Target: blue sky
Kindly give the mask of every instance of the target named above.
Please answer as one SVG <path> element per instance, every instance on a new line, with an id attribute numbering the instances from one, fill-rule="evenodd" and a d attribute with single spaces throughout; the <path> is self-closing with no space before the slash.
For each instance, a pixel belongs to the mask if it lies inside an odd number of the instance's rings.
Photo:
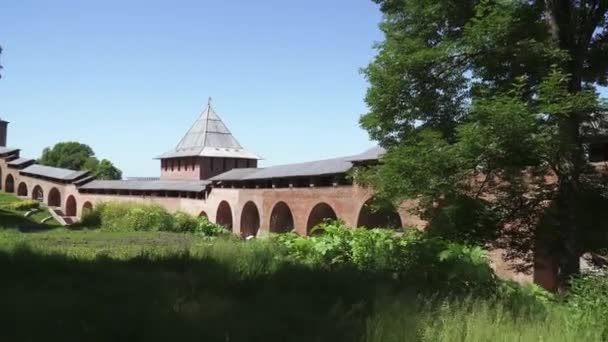
<path id="1" fill-rule="evenodd" d="M 365 132 L 358 127 L 358 118 L 366 109 L 363 99 L 367 84 L 358 71 L 374 57 L 373 43 L 382 38 L 377 26 L 381 16 L 375 4 L 368 0 L 330 0 L 288 1 L 281 0 L 187 1 L 52 1 L 4 0 L 0 2 L 0 12 L 3 77 L 0 81 L 0 117 L 11 122 L 9 130 L 9 145 L 21 148 L 23 156 L 38 157 L 43 148 L 60 141 L 76 140 L 90 145 L 100 158 L 109 158 L 129 176 L 150 176 L 158 174 L 159 162 L 153 158 L 175 146 L 205 105 L 209 96 L 213 97 L 215 109 L 242 145 L 264 157 L 263 166 L 353 154 L 372 146 Z"/>
<path id="2" fill-rule="evenodd" d="M 109 158 L 129 176 L 158 176 L 159 162 L 153 158 L 175 146 L 212 96 L 216 110 L 243 146 L 265 157 L 261 165 L 272 165 L 354 154 L 374 145 L 358 126 L 358 117 L 367 110 L 363 101 L 367 84 L 358 71 L 374 57 L 373 42 L 383 39 L 377 25 L 382 16 L 372 0 L 318 0 L 296 1 L 274 0 L 191 0 L 159 1 L 1 0 L 0 12 L 3 77 L 0 81 L 0 117 L 10 121 L 9 145 L 21 148 L 24 156 L 37 158 L 45 147 L 60 141 L 74 140 L 90 144 L 100 158 Z"/>

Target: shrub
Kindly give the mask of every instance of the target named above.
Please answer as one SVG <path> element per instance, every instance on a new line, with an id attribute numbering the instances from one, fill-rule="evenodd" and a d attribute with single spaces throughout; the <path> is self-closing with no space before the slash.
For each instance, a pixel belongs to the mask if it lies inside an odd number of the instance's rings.
<path id="1" fill-rule="evenodd" d="M 498 284 L 485 253 L 481 248 L 450 242 L 412 229 L 399 237 L 389 230 L 375 229 L 348 229 L 343 222 L 325 222 L 317 228 L 324 234 L 307 237 L 302 237 L 295 234 L 274 235 L 270 238 L 283 246 L 289 256 L 300 261 L 320 267 L 354 267 L 362 271 L 395 276 L 409 284 L 425 284 L 424 289 L 430 291 L 441 290 L 454 293 L 476 291 L 481 294 L 494 293 Z"/>
<path id="2" fill-rule="evenodd" d="M 86 210 L 84 211 L 81 217 L 79 225 L 85 227 L 89 227 L 93 228 L 102 226 L 101 225 L 101 213 L 99 209 L 95 208 L 96 209 Z"/>
<path id="3" fill-rule="evenodd" d="M 174 218 L 163 207 L 156 205 L 130 204 L 121 203 L 104 203 L 97 206 L 100 213 L 101 228 L 112 231 L 171 231 L 174 227 Z"/>
<path id="4" fill-rule="evenodd" d="M 204 236 L 211 237 L 228 236 L 232 233 L 221 225 L 210 222 L 206 216 L 199 218 L 195 228 L 193 231 Z"/>
<path id="5" fill-rule="evenodd" d="M 176 232 L 180 232 L 185 233 L 187 232 L 192 233 L 196 231 L 198 224 L 197 219 L 191 215 L 183 212 L 177 212 L 173 217 L 173 223 L 171 231 Z"/>

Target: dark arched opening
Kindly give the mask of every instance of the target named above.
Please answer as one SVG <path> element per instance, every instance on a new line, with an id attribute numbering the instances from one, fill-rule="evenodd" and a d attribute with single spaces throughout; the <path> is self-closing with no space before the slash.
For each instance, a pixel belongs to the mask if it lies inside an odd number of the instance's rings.
<path id="1" fill-rule="evenodd" d="M 13 193 L 14 191 L 14 179 L 12 175 L 10 174 L 8 174 L 6 178 L 5 185 L 5 191 L 8 193 Z"/>
<path id="2" fill-rule="evenodd" d="M 32 199 L 39 200 L 37 201 L 43 202 L 44 200 L 44 192 L 41 186 L 37 185 L 36 185 L 33 190 L 32 193 Z"/>
<path id="3" fill-rule="evenodd" d="M 230 205 L 226 201 L 222 201 L 219 205 L 217 210 L 216 219 L 216 223 L 223 226 L 227 229 L 231 231 L 232 229 L 233 224 L 232 213 Z"/>
<path id="4" fill-rule="evenodd" d="M 274 207 L 271 213 L 270 222 L 270 232 L 277 233 L 288 232 L 294 230 L 294 223 L 293 216 L 289 207 L 285 202 L 278 202 Z"/>
<path id="5" fill-rule="evenodd" d="M 201 211 L 199 214 L 199 218 L 200 217 L 208 218 L 208 216 L 206 212 L 205 211 Z"/>
<path id="6" fill-rule="evenodd" d="M 307 223 L 307 232 L 310 233 L 313 228 L 327 220 L 337 220 L 337 216 L 335 212 L 328 204 L 324 203 L 319 203 L 314 207 L 309 215 Z"/>
<path id="7" fill-rule="evenodd" d="M 392 205 L 388 204 L 375 203 L 373 197 L 363 204 L 359 213 L 357 224 L 357 227 L 376 228 L 383 228 L 398 229 L 402 227 L 401 218 Z"/>
<path id="8" fill-rule="evenodd" d="M 56 188 L 52 188 L 49 193 L 48 196 L 48 200 L 47 204 L 50 206 L 55 207 L 60 207 L 61 205 L 61 195 L 58 189 Z"/>
<path id="9" fill-rule="evenodd" d="M 84 215 L 91 212 L 93 210 L 93 206 L 90 201 L 86 201 L 83 205 L 82 210 L 82 215 Z"/>
<path id="10" fill-rule="evenodd" d="M 73 216 L 71 217 L 77 216 L 77 205 L 75 197 L 72 195 L 71 195 L 67 198 L 66 205 L 66 213 L 65 211 L 66 216 Z"/>
<path id="11" fill-rule="evenodd" d="M 243 237 L 253 236 L 257 236 L 257 233 L 260 227 L 260 216 L 257 207 L 253 202 L 249 201 L 244 206 L 242 210 L 241 219 L 241 233 Z"/>
<path id="12" fill-rule="evenodd" d="M 28 190 L 27 186 L 25 182 L 21 182 L 18 186 L 17 191 L 18 196 L 28 196 Z"/>

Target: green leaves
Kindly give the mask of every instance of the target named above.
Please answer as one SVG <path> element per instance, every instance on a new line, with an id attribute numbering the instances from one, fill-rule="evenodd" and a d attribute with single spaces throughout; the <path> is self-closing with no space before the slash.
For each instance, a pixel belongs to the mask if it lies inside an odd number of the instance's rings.
<path id="1" fill-rule="evenodd" d="M 44 149 L 41 157 L 38 161 L 40 164 L 50 166 L 75 170 L 85 170 L 89 172 L 98 179 L 105 180 L 114 180 L 122 178 L 122 172 L 112 164 L 109 160 L 105 159 L 100 161 L 96 158 L 92 148 L 85 144 L 77 142 L 61 142 L 54 145 L 52 149 L 48 147 Z"/>

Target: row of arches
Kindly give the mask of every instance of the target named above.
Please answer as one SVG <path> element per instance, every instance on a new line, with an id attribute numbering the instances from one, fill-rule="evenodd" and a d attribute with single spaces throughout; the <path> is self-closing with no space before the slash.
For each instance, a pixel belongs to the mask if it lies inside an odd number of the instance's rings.
<path id="1" fill-rule="evenodd" d="M 34 186 L 30 194 L 27 184 L 24 182 L 20 182 L 17 187 L 16 192 L 17 195 L 23 197 L 30 197 L 41 202 L 44 202 L 45 196 L 43 188 L 39 185 Z M 46 205 L 53 207 L 62 207 L 62 197 L 60 192 L 56 187 L 50 188 L 50 190 L 46 199 Z M 77 216 L 77 203 L 76 198 L 72 195 L 67 197 L 65 205 L 65 216 Z M 13 175 L 8 174 L 4 182 L 4 191 L 10 193 L 15 193 L 15 181 Z M 88 201 L 83 204 L 83 211 L 92 209 L 92 204 Z M 2 183 L 0 180 L 0 189 L 2 187 Z M 0 179 L 2 179 L 1 173 L 0 169 Z"/>
<path id="2" fill-rule="evenodd" d="M 378 227 L 401 228 L 402 224 L 399 214 L 394 209 L 386 208 L 376 208 L 372 205 L 373 199 L 369 199 L 362 207 L 358 215 L 357 226 L 372 228 Z M 294 218 L 291 210 L 285 202 L 282 201 L 275 204 L 270 214 L 269 231 L 275 233 L 280 233 L 292 231 L 295 227 L 294 222 Z M 244 237 L 251 236 L 256 236 L 259 230 L 261 222 L 259 210 L 253 201 L 248 201 L 243 207 L 240 220 L 241 233 Z M 327 220 L 337 220 L 338 216 L 333 208 L 327 203 L 322 202 L 315 205 L 308 216 L 306 226 L 308 234 L 313 228 Z M 216 216 L 216 223 L 224 226 L 230 231 L 233 227 L 233 222 L 232 209 L 227 201 L 223 201 L 219 204 Z M 202 212 L 200 216 L 207 216 L 206 212 Z"/>

